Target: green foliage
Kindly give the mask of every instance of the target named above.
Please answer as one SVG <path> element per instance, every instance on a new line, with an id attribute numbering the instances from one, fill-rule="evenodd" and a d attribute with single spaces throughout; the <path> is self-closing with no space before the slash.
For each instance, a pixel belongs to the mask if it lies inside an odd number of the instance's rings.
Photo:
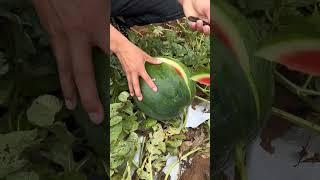
<path id="1" fill-rule="evenodd" d="M 29 131 L 21 131 L 13 132 L 6 134 L 1 134 L 0 137 L 0 160 L 1 158 L 0 165 L 0 178 L 6 177 L 7 175 L 16 171 L 22 168 L 29 163 L 28 162 L 25 158 L 20 158 L 21 154 L 26 148 L 39 143 L 37 139 L 37 130 L 33 130 Z"/>
<path id="2" fill-rule="evenodd" d="M 137 35 L 132 33 L 129 34 L 129 39 L 139 46 L 146 52 L 152 56 L 168 56 L 179 60 L 188 67 L 190 71 L 194 71 L 203 68 L 209 68 L 210 59 L 210 45 L 209 38 L 205 37 L 205 35 L 199 33 L 191 30 L 186 26 L 184 22 L 179 22 L 179 21 L 175 24 L 169 25 L 166 27 L 152 25 L 148 26 L 148 31 L 154 33 L 149 33 L 142 36 Z"/>
<path id="3" fill-rule="evenodd" d="M 128 159 L 132 159 L 137 149 L 138 140 L 138 136 L 135 132 L 138 128 L 138 124 L 137 119 L 132 109 L 132 104 L 128 97 L 128 92 L 124 91 L 118 97 L 119 103 L 114 103 L 110 104 L 110 140 L 111 144 L 110 145 L 111 149 L 110 153 L 110 157 L 111 171 L 110 173 L 111 177 L 114 173 L 118 173 L 118 167 L 125 163 Z"/>

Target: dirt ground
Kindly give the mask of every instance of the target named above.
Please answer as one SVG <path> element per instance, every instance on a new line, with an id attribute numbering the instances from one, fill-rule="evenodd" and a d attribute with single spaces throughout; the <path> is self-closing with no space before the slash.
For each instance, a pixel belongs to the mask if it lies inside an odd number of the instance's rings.
<path id="1" fill-rule="evenodd" d="M 185 170 L 180 179 L 181 180 L 209 180 L 210 178 L 210 158 L 208 157 L 204 157 L 200 155 L 198 155 L 193 158 L 191 163 L 189 167 Z"/>

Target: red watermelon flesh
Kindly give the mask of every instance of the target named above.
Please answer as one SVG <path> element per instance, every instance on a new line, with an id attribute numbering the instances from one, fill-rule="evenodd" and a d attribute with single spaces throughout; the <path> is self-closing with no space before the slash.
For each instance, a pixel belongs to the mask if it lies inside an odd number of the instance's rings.
<path id="1" fill-rule="evenodd" d="M 192 80 L 197 82 L 198 83 L 208 86 L 210 86 L 210 74 L 208 73 L 200 73 L 202 74 L 197 74 L 192 76 L 191 78 Z"/>
<path id="2" fill-rule="evenodd" d="M 293 70 L 299 71 L 310 74 L 315 75 L 320 75 L 320 49 L 312 49 L 308 50 L 298 50 L 294 52 L 290 52 L 286 53 L 280 55 L 279 59 L 279 63 L 285 65 L 289 68 Z"/>

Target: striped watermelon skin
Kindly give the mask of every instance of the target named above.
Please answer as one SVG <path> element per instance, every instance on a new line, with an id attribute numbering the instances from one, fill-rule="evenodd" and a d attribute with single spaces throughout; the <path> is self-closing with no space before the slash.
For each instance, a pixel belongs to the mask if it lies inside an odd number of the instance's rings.
<path id="1" fill-rule="evenodd" d="M 236 144 L 241 143 L 249 144 L 256 137 L 263 126 L 271 111 L 274 85 L 272 71 L 272 63 L 261 59 L 254 56 L 254 52 L 257 46 L 258 40 L 256 33 L 252 29 L 245 17 L 240 14 L 237 9 L 230 5 L 220 1 L 215 3 L 214 10 L 213 21 L 215 26 L 219 27 L 217 33 L 214 32 L 212 43 L 214 48 L 212 56 L 214 62 L 213 77 L 214 115 L 213 123 L 214 139 L 214 156 L 213 172 L 218 173 L 227 165 L 231 153 L 234 149 Z"/>
<path id="2" fill-rule="evenodd" d="M 148 116 L 158 120 L 170 120 L 182 114 L 184 111 L 191 103 L 195 93 L 195 83 L 190 78 L 190 73 L 186 67 L 181 63 L 177 60 L 171 58 L 165 57 L 156 57 L 163 62 L 159 65 L 147 64 L 145 66 L 147 72 L 154 81 L 154 82 L 158 88 L 158 92 L 153 92 L 151 88 L 141 79 L 140 84 L 141 91 L 144 97 L 142 101 L 138 101 L 136 97 L 134 99 L 136 104 L 138 108 L 144 112 Z"/>

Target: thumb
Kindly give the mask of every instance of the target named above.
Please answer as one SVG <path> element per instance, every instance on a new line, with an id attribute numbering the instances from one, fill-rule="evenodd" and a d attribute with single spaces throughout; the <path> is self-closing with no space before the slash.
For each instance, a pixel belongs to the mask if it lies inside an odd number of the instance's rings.
<path id="1" fill-rule="evenodd" d="M 148 63 L 155 64 L 161 64 L 162 62 L 162 61 L 156 58 L 154 58 L 148 55 L 145 55 L 145 59 L 144 57 L 145 61 L 147 61 Z"/>

